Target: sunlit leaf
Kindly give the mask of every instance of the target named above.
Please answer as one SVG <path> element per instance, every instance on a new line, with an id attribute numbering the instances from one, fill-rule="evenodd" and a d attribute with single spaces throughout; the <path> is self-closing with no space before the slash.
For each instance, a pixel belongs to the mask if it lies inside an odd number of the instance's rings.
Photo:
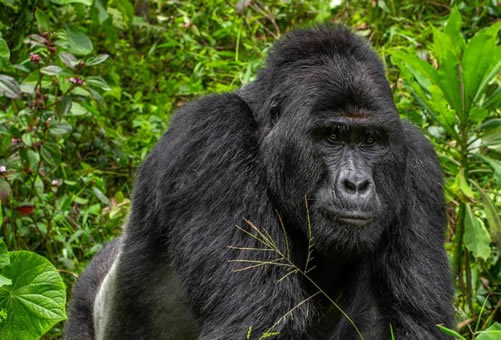
<path id="1" fill-rule="evenodd" d="M 56 268 L 46 259 L 35 253 L 23 251 L 17 251 L 9 253 L 11 263 L 3 269 L 2 275 L 12 280 L 12 285 L 0 287 L 0 308 L 7 310 L 7 319 L 0 323 L 0 336 L 1 340 L 38 339 L 58 322 L 66 318 L 65 310 L 66 294 L 64 283 Z"/>
<path id="2" fill-rule="evenodd" d="M 62 70 L 59 66 L 54 65 L 50 65 L 40 69 L 40 72 L 44 74 L 52 76 L 55 75 L 59 74 Z"/>
<path id="3" fill-rule="evenodd" d="M 7 44 L 4 39 L 0 38 L 0 59 L 2 59 L 9 60 L 10 56 L 10 51 Z"/>
<path id="4" fill-rule="evenodd" d="M 478 336 L 474 339 L 477 340 L 499 340 L 501 337 L 501 324 L 497 322 L 494 322 L 490 327 L 483 331 L 479 332 L 478 331 Z"/>
<path id="5" fill-rule="evenodd" d="M 501 21 L 498 22 L 487 28 L 485 28 L 476 33 L 474 37 L 470 40 L 465 49 L 463 60 L 463 74 L 465 93 L 465 106 L 467 110 L 476 102 L 478 101 L 486 86 L 501 69 L 501 46 L 496 46 L 497 33 L 501 27 Z"/>
<path id="6" fill-rule="evenodd" d="M 90 39 L 84 33 L 79 30 L 74 26 L 70 25 L 66 25 L 65 30 L 69 47 L 70 52 L 79 55 L 87 55 L 93 51 L 93 45 Z"/>
<path id="7" fill-rule="evenodd" d="M 491 240 L 490 235 L 486 229 L 481 219 L 473 215 L 469 204 L 466 204 L 465 215 L 464 221 L 465 225 L 464 242 L 466 246 L 472 253 L 476 258 L 480 258 L 486 261 L 489 257 L 491 252 L 490 244 Z"/>
<path id="8" fill-rule="evenodd" d="M 21 91 L 20 87 L 18 83 L 14 78 L 7 75 L 0 74 L 0 94 L 12 99 L 17 99 L 21 98 Z"/>

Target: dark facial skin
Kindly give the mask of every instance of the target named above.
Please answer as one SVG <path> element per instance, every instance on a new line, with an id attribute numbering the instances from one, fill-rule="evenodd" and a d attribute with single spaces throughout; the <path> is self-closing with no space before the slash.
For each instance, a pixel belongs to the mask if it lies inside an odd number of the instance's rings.
<path id="1" fill-rule="evenodd" d="M 329 169 L 325 186 L 318 195 L 320 202 L 319 207 L 326 216 L 331 218 L 340 224 L 356 227 L 365 227 L 376 219 L 381 206 L 373 177 L 373 164 L 380 157 L 384 155 L 386 145 L 386 136 L 376 126 L 365 126 L 356 119 L 342 118 L 327 122 L 327 125 L 319 129 L 317 146 L 322 152 L 325 163 Z"/>

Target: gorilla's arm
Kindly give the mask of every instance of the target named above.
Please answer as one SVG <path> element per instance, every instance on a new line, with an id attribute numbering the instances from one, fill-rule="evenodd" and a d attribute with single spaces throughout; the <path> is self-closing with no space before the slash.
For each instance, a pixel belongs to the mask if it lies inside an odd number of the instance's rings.
<path id="1" fill-rule="evenodd" d="M 265 331 L 307 296 L 296 274 L 278 282 L 287 271 L 281 266 L 265 266 L 234 272 L 238 268 L 248 267 L 249 263 L 234 263 L 229 261 L 239 259 L 251 259 L 255 261 L 270 261 L 277 258 L 277 253 L 262 251 L 239 251 L 228 247 L 263 248 L 262 244 L 234 227 L 238 225 L 249 230 L 242 218 L 247 218 L 260 228 L 267 230 L 280 248 L 285 250 L 284 237 L 268 197 L 257 157 L 256 126 L 253 115 L 246 103 L 233 93 L 203 98 L 187 105 L 178 112 L 165 136 L 157 145 L 141 169 L 136 182 L 132 211 L 125 234 L 117 267 L 112 300 L 108 308 L 109 320 L 104 327 L 102 339 L 191 339 L 195 334 L 184 333 L 187 327 L 199 325 L 199 339 L 213 340 L 245 337 L 251 325 L 254 337 Z M 281 331 L 280 339 L 300 339 L 307 329 L 306 305 L 295 310 L 294 323 L 288 318 L 274 329 Z M 192 317 L 187 309 L 176 311 L 172 309 L 176 305 L 193 306 Z M 173 289 L 185 287 L 181 290 L 167 291 L 171 282 Z M 181 297 L 179 302 L 170 301 L 176 295 Z M 178 319 L 174 318 L 178 314 L 188 316 Z"/>
<path id="2" fill-rule="evenodd" d="M 87 267 L 84 273 L 80 275 L 79 279 L 73 290 L 73 296 L 69 310 L 71 317 L 65 325 L 63 340 L 83 340 L 94 339 L 94 330 L 92 316 L 95 297 L 103 280 L 109 271 L 118 253 L 121 238 L 118 237 L 105 245 L 93 259 Z"/>
<path id="3" fill-rule="evenodd" d="M 380 283 L 383 295 L 382 304 L 393 307 L 388 312 L 396 338 L 417 339 L 439 339 L 450 338 L 439 330 L 437 323 L 453 328 L 452 290 L 447 256 L 443 248 L 446 222 L 441 173 L 435 152 L 427 140 L 410 123 L 402 122 L 408 146 L 406 185 L 405 189 L 408 200 L 406 216 L 401 221 L 390 228 L 385 238 L 387 242 L 380 263 Z"/>

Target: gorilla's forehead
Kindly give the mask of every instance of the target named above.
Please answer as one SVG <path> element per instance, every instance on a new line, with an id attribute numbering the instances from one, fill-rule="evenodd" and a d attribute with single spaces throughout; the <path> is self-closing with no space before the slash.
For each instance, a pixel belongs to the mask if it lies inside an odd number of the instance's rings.
<path id="1" fill-rule="evenodd" d="M 386 79 L 379 74 L 379 70 L 363 64 L 355 60 L 346 60 L 346 58 L 331 56 L 313 64 L 298 64 L 281 85 L 283 92 L 288 93 L 293 102 L 300 101 L 304 105 L 310 106 L 314 112 L 323 111 L 351 112 L 355 116 L 361 112 L 372 112 L 396 115 L 396 111 L 393 102 L 392 93 Z"/>

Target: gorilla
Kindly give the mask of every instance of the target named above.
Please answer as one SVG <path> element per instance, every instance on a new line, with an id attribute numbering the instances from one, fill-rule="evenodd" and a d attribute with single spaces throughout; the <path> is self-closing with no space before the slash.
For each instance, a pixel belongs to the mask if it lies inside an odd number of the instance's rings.
<path id="1" fill-rule="evenodd" d="M 433 148 L 416 128 L 399 118 L 381 61 L 365 41 L 342 26 L 324 26 L 295 30 L 276 42 L 255 81 L 234 92 L 212 95 L 188 103 L 177 112 L 169 128 L 151 152 L 137 174 L 131 212 L 123 234 L 104 247 L 81 276 L 74 289 L 64 339 L 148 340 L 153 339 L 206 340 L 229 339 L 390 339 L 449 339 L 436 325 L 453 326 L 452 282 L 443 242 L 446 222 L 441 173 Z"/>

